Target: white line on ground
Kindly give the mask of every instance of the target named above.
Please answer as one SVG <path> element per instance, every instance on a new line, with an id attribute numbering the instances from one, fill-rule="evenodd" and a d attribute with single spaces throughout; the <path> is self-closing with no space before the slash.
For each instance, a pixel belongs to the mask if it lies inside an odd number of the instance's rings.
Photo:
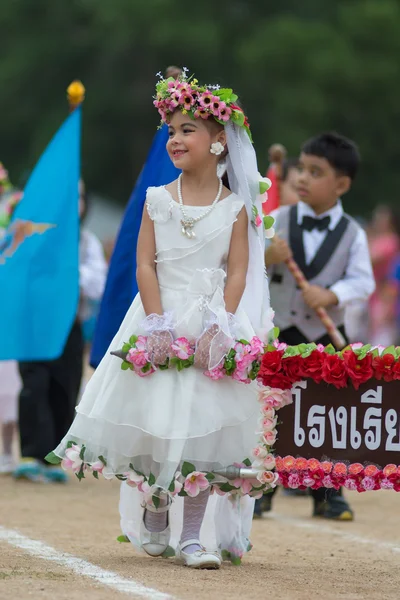
<path id="1" fill-rule="evenodd" d="M 21 534 L 14 530 L 7 529 L 0 526 L 0 541 L 4 541 L 13 546 L 21 549 L 37 558 L 56 563 L 74 572 L 78 575 L 87 577 L 97 582 L 114 590 L 133 596 L 154 600 L 175 600 L 173 596 L 166 594 L 145 586 L 131 579 L 125 578 L 111 571 L 107 571 L 82 559 L 55 549 L 38 540 L 31 539 Z"/>
<path id="2" fill-rule="evenodd" d="M 360 535 L 351 533 L 319 523 L 311 523 L 307 521 L 274 512 L 271 512 L 265 520 L 272 519 L 293 526 L 303 529 L 314 531 L 317 533 L 327 534 L 340 537 L 351 543 L 368 545 L 372 545 L 377 548 L 385 549 L 396 553 L 400 552 L 400 546 L 398 543 L 388 542 L 376 539 L 364 537 Z"/>

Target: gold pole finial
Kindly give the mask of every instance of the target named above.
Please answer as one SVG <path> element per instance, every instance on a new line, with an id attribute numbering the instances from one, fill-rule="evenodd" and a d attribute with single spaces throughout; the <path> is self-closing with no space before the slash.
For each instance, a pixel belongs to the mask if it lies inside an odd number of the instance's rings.
<path id="1" fill-rule="evenodd" d="M 71 111 L 75 110 L 83 101 L 85 97 L 85 88 L 81 81 L 75 80 L 67 87 L 67 96 Z"/>

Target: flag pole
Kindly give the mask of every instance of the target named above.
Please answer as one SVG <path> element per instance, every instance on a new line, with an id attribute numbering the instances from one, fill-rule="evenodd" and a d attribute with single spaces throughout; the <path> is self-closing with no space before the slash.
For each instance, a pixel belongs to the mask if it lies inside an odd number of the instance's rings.
<path id="1" fill-rule="evenodd" d="M 70 83 L 67 89 L 67 97 L 69 105 L 70 113 L 71 113 L 82 104 L 85 98 L 85 93 L 86 91 L 84 86 L 80 80 L 75 80 Z"/>

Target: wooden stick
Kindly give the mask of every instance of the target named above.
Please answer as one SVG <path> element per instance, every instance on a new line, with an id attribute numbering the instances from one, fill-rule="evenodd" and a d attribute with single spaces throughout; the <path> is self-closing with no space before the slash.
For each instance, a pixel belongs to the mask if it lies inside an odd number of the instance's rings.
<path id="1" fill-rule="evenodd" d="M 318 316 L 325 327 L 333 343 L 337 350 L 343 349 L 347 344 L 344 338 L 324 308 L 318 307 L 315 311 Z M 306 290 L 311 286 L 293 258 L 290 258 L 284 262 L 293 276 L 297 284 L 301 290 Z"/>

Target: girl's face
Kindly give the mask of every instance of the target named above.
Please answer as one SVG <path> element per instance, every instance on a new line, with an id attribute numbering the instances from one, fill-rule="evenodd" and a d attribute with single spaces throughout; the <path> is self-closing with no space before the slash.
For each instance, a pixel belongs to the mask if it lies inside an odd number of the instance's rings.
<path id="1" fill-rule="evenodd" d="M 169 126 L 169 139 L 167 143 L 167 151 L 175 167 L 184 171 L 188 171 L 207 167 L 211 164 L 217 165 L 219 158 L 210 152 L 211 144 L 218 141 L 225 145 L 226 141 L 225 130 L 220 130 L 212 123 L 206 123 L 202 118 L 193 120 L 187 115 L 182 114 L 181 110 L 177 110 L 172 114 Z"/>

